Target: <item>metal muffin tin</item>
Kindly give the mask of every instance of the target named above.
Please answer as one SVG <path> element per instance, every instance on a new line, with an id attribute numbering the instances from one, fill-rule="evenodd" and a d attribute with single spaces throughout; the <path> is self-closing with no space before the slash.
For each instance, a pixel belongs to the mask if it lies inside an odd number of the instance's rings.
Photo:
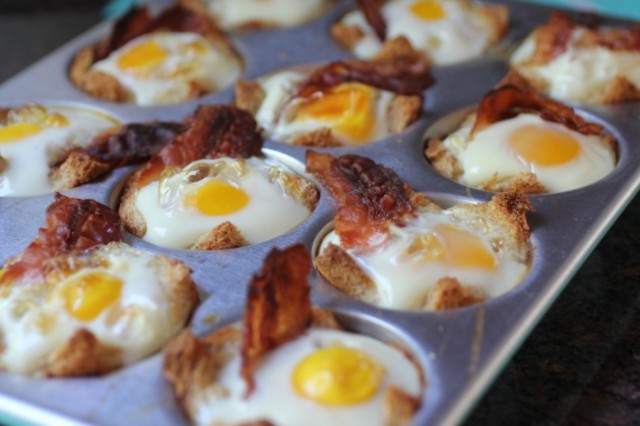
<path id="1" fill-rule="evenodd" d="M 455 424 L 461 421 L 543 315 L 640 187 L 640 172 L 635 159 L 640 157 L 639 132 L 640 102 L 608 106 L 575 107 L 579 113 L 606 126 L 618 139 L 620 159 L 612 174 L 590 186 L 563 193 L 530 197 L 536 212 L 528 216 L 535 248 L 530 273 L 518 287 L 502 296 L 477 306 L 440 312 L 402 312 L 383 309 L 357 302 L 339 293 L 314 272 L 311 278 L 314 302 L 335 310 L 349 329 L 405 344 L 415 355 L 425 371 L 428 383 L 415 425 Z M 100 424 L 179 425 L 187 423 L 161 373 L 162 355 L 157 355 L 102 377 L 45 380 L 2 373 L 0 377 L 0 412 L 12 420 L 42 424 Z M 398 172 L 401 178 L 443 205 L 461 202 L 488 201 L 493 194 L 464 187 L 437 174 L 423 157 L 425 129 L 435 133 L 451 127 L 462 110 L 471 107 L 507 72 L 506 54 L 537 25 L 545 20 L 552 9 L 502 0 L 510 6 L 511 24 L 507 38 L 481 58 L 467 63 L 432 69 L 437 82 L 426 94 L 423 117 L 402 133 L 362 147 L 323 149 L 337 155 L 353 152 L 373 158 Z M 248 247 L 214 252 L 162 249 L 125 233 L 125 241 L 138 248 L 170 255 L 189 264 L 204 298 L 193 319 L 192 328 L 199 334 L 239 318 L 244 306 L 246 286 L 270 249 L 301 241 L 310 248 L 319 232 L 334 217 L 334 202 L 324 189 L 318 206 L 306 221 L 279 238 Z M 182 104 L 146 108 L 97 100 L 73 86 L 66 74 L 74 53 L 105 36 L 111 25 L 103 22 L 0 86 L 0 106 L 12 106 L 30 102 L 61 103 L 98 108 L 125 122 L 165 119 L 179 120 L 191 113 L 198 104 L 233 102 L 233 88 Z M 352 57 L 329 37 L 329 26 L 354 6 L 349 0 L 338 0 L 335 7 L 319 18 L 297 28 L 233 33 L 232 39 L 245 62 L 244 79 L 252 79 L 283 68 Z M 0 263 L 21 251 L 36 235 L 54 195 L 20 198 L 0 198 Z M 117 169 L 103 180 L 64 192 L 69 196 L 94 199 L 112 206 L 122 182 L 134 168 Z M 290 156 L 302 163 L 306 149 L 268 141 L 264 148 Z"/>

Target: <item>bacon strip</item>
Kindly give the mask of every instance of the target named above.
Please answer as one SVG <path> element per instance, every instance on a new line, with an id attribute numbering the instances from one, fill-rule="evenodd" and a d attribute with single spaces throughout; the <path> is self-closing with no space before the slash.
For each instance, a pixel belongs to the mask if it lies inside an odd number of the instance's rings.
<path id="1" fill-rule="evenodd" d="M 310 287 L 307 279 L 311 268 L 310 257 L 304 245 L 298 244 L 283 250 L 272 249 L 265 260 L 262 271 L 254 276 L 249 288 L 244 318 L 245 333 L 242 349 L 241 375 L 247 384 L 246 398 L 254 389 L 253 375 L 261 356 L 294 339 L 301 335 L 311 323 L 312 316 L 311 303 L 309 297 Z"/>
<path id="2" fill-rule="evenodd" d="M 394 223 L 401 224 L 407 216 L 414 216 L 415 210 L 410 200 L 413 190 L 399 178 L 395 172 L 365 157 L 349 154 L 336 158 L 329 154 L 307 151 L 306 156 L 307 170 L 315 175 L 331 193 L 337 204 L 337 213 L 335 219 L 335 230 L 340 237 L 344 248 L 369 248 L 382 237 L 388 234 L 389 226 Z"/>
<path id="3" fill-rule="evenodd" d="M 135 123 L 123 126 L 114 131 L 109 131 L 97 136 L 88 147 L 78 150 L 88 156 L 99 161 L 111 164 L 113 168 L 147 160 L 160 151 L 162 147 L 186 130 L 186 124 L 174 122 L 152 122 L 150 123 Z"/>
<path id="4" fill-rule="evenodd" d="M 166 145 L 134 176 L 135 184 L 138 189 L 159 178 L 163 170 L 170 167 L 182 168 L 194 161 L 201 159 L 213 159 L 221 157 L 234 157 L 247 158 L 261 155 L 263 140 L 259 132 L 257 123 L 251 114 L 232 105 L 208 105 L 199 107 L 188 122 L 188 129 Z"/>
<path id="5" fill-rule="evenodd" d="M 313 71 L 301 85 L 298 91 L 298 97 L 306 97 L 318 91 L 347 82 L 357 82 L 404 95 L 419 95 L 434 83 L 429 64 L 426 59 L 414 51 L 402 53 L 391 57 L 370 61 L 352 60 L 336 61 Z"/>
<path id="6" fill-rule="evenodd" d="M 543 120 L 562 124 L 568 128 L 586 135 L 601 135 L 604 131 L 603 127 L 595 123 L 589 122 L 576 114 L 572 108 L 550 99 L 545 98 L 532 91 L 527 91 L 512 85 L 505 85 L 486 94 L 481 101 L 477 109 L 476 120 L 471 132 L 471 136 L 496 122 L 517 116 L 522 113 L 531 113 L 539 115 Z"/>
<path id="7" fill-rule="evenodd" d="M 539 27 L 535 32 L 536 48 L 530 62 L 533 64 L 545 64 L 560 55 L 567 49 L 572 33 L 576 26 L 575 22 L 566 13 L 556 12 L 551 15 L 548 22 Z"/>
<path id="8" fill-rule="evenodd" d="M 103 59 L 115 50 L 141 35 L 160 30 L 179 32 L 191 32 L 200 34 L 204 36 L 215 34 L 224 37 L 223 32 L 210 20 L 205 16 L 176 4 L 153 19 L 146 7 L 136 7 L 116 22 L 110 35 L 96 47 L 96 61 Z"/>
<path id="9" fill-rule="evenodd" d="M 387 24 L 381 11 L 384 0 L 358 0 L 358 4 L 367 21 L 373 29 L 380 41 L 384 41 L 386 37 Z"/>
<path id="10" fill-rule="evenodd" d="M 119 217 L 113 210 L 93 200 L 83 200 L 67 197 L 57 193 L 54 202 L 47 208 L 45 226 L 39 229 L 38 237 L 17 257 L 9 261 L 3 269 L 4 273 L 0 274 L 0 285 L 24 278 L 35 279 L 41 277 L 43 263 L 52 257 L 78 250 L 85 250 L 93 246 L 121 240 L 121 229 Z"/>

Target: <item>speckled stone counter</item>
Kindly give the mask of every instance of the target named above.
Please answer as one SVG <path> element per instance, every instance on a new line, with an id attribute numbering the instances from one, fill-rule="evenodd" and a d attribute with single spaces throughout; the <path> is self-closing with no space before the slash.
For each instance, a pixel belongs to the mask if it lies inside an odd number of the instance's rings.
<path id="1" fill-rule="evenodd" d="M 640 425 L 640 198 L 636 198 L 628 207 L 548 312 L 468 418 L 466 425 L 539 425 L 554 424 L 577 425 L 593 424 L 608 425 Z M 37 13 L 7 12 L 0 1 L 0 83 L 56 47 L 98 22 L 100 2 L 88 2 L 73 10 L 62 10 L 58 1 L 54 11 L 41 6 Z"/>

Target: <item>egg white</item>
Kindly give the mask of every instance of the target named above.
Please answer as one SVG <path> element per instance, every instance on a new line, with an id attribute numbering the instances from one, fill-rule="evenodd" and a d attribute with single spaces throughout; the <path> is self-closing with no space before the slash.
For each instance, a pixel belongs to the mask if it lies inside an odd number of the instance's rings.
<path id="1" fill-rule="evenodd" d="M 228 221 L 235 225 L 247 241 L 251 244 L 259 243 L 283 234 L 304 220 L 310 213 L 307 208 L 289 196 L 277 182 L 272 182 L 269 177 L 269 170 L 273 167 L 287 171 L 286 167 L 272 160 L 253 157 L 245 160 L 246 173 L 239 178 L 239 186 L 249 197 L 249 203 L 241 209 L 233 213 L 215 216 L 207 216 L 192 208 L 185 207 L 181 200 L 170 206 L 163 207 L 159 194 L 159 181 L 152 182 L 141 189 L 137 195 L 135 205 L 146 221 L 146 232 L 143 239 L 159 246 L 175 248 L 189 248 L 202 236 L 222 223 Z M 189 165 L 185 169 L 197 164 L 215 164 L 221 162 L 232 164 L 237 160 L 229 158 L 222 158 L 214 160 L 199 160 Z M 188 186 L 192 189 L 201 186 L 214 178 L 207 178 Z M 179 174 L 169 179 L 183 179 Z M 176 185 L 184 191 L 188 190 L 186 186 Z"/>
<path id="2" fill-rule="evenodd" d="M 182 32 L 156 32 L 138 37 L 111 53 L 108 57 L 93 64 L 90 70 L 101 71 L 114 77 L 130 94 L 130 101 L 138 105 L 154 105 L 183 102 L 190 99 L 192 88 L 194 83 L 208 91 L 218 91 L 228 86 L 238 78 L 241 72 L 241 61 L 225 46 L 217 45 L 198 34 Z M 155 42 L 168 54 L 163 62 L 147 74 L 121 69 L 118 65 L 118 59 L 131 49 L 150 40 Z M 188 48 L 193 42 L 205 47 L 204 51 Z"/>
<path id="3" fill-rule="evenodd" d="M 208 0 L 207 5 L 210 11 L 223 29 L 231 29 L 258 22 L 269 26 L 288 27 L 300 24 L 315 17 L 330 4 L 331 0 L 307 0 L 303 1 L 297 0 Z"/>
<path id="4" fill-rule="evenodd" d="M 415 365 L 399 350 L 370 337 L 336 330 L 311 328 L 302 336 L 282 346 L 265 356 L 254 376 L 256 389 L 248 399 L 243 398 L 247 386 L 240 376 L 241 359 L 239 354 L 230 360 L 223 369 L 216 384 L 225 387 L 229 392 L 228 396 L 221 397 L 217 386 L 207 387 L 190 402 L 194 423 L 205 425 L 218 423 L 235 424 L 264 419 L 280 426 L 317 425 L 383 425 L 384 396 L 389 386 L 395 386 L 415 397 L 419 397 L 421 390 L 420 373 Z M 386 371 L 379 388 L 372 398 L 364 402 L 349 406 L 329 406 L 316 403 L 297 394 L 291 382 L 294 368 L 300 361 L 320 348 L 334 345 L 342 345 L 362 351 L 382 366 Z"/>
<path id="5" fill-rule="evenodd" d="M 545 121 L 535 114 L 521 114 L 516 117 L 498 122 L 476 133 L 472 140 L 467 140 L 473 124 L 468 124 L 446 138 L 442 144 L 456 156 L 464 171 L 458 182 L 471 186 L 480 186 L 493 178 L 496 173 L 498 181 L 527 172 L 534 172 L 539 182 L 551 193 L 570 190 L 585 186 L 599 180 L 611 172 L 615 166 L 615 154 L 598 135 L 585 135 L 571 130 L 559 124 Z M 509 134 L 519 128 L 528 125 L 542 126 L 568 134 L 580 143 L 580 154 L 569 162 L 554 166 L 537 166 L 531 168 L 519 160 L 509 147 Z"/>
<path id="6" fill-rule="evenodd" d="M 426 52 L 436 65 L 448 65 L 472 59 L 480 56 L 490 44 L 490 33 L 480 18 L 467 10 L 458 0 L 447 0 L 439 2 L 447 14 L 442 20 L 425 21 L 414 15 L 409 9 L 416 0 L 392 0 L 385 3 L 382 9 L 382 14 L 387 24 L 387 40 L 400 36 L 407 37 L 415 49 Z M 356 56 L 362 58 L 371 58 L 378 53 L 382 45 L 360 9 L 346 14 L 342 21 L 346 25 L 359 27 L 364 32 L 364 37 L 354 46 L 353 51 Z"/>
<path id="7" fill-rule="evenodd" d="M 407 310 L 422 309 L 428 293 L 440 279 L 447 277 L 457 278 L 462 285 L 473 286 L 483 290 L 488 298 L 494 298 L 508 291 L 517 285 L 527 273 L 529 266 L 522 254 L 505 251 L 497 252 L 493 249 L 493 243 L 503 238 L 498 232 L 485 227 L 472 227 L 463 223 L 460 218 L 464 213 L 454 213 L 446 210 L 440 212 L 420 212 L 416 218 L 409 221 L 403 227 L 391 226 L 392 236 L 373 250 L 346 249 L 346 251 L 372 281 L 378 292 L 378 305 L 386 308 Z M 473 267 L 465 268 L 449 266 L 437 261 L 426 262 L 415 256 L 411 256 L 407 253 L 415 237 L 425 235 L 438 225 L 448 225 L 470 232 L 482 240 L 489 251 L 494 254 L 498 266 L 493 270 Z M 320 252 L 324 251 L 330 244 L 341 246 L 340 238 L 333 230 L 323 240 L 320 247 Z"/>
<path id="8" fill-rule="evenodd" d="M 0 155 L 6 163 L 4 170 L 0 170 L 0 196 L 31 196 L 44 194 L 52 192 L 53 188 L 49 179 L 50 167 L 59 161 L 72 148 L 87 146 L 96 135 L 118 124 L 117 120 L 103 113 L 89 109 L 63 106 L 46 106 L 49 114 L 60 114 L 67 118 L 69 124 L 59 127 L 45 127 L 43 131 L 28 137 L 8 143 L 0 143 Z"/>
<path id="9" fill-rule="evenodd" d="M 290 102 L 292 97 L 296 94 L 298 85 L 306 79 L 307 73 L 294 71 L 282 71 L 258 80 L 265 92 L 265 97 L 256 114 L 256 121 L 267 133 L 269 137 L 279 142 L 290 143 L 298 136 L 323 128 L 332 127 L 330 123 L 312 118 L 293 120 L 296 110 L 296 102 Z M 374 89 L 378 92 L 374 100 L 375 104 L 373 110 L 375 115 L 370 140 L 381 139 L 391 134 L 388 113 L 389 105 L 394 96 L 392 92 Z M 362 142 L 353 141 L 346 135 L 334 130 L 332 135 L 345 145 L 354 145 Z"/>
<path id="10" fill-rule="evenodd" d="M 0 369 L 23 374 L 32 374 L 41 369 L 48 356 L 61 347 L 80 329 L 87 329 L 101 342 L 121 349 L 124 363 L 128 364 L 147 356 L 155 351 L 184 325 L 172 320 L 170 313 L 170 295 L 168 289 L 161 285 L 162 279 L 154 269 L 153 264 L 157 256 L 136 250 L 123 243 L 113 243 L 99 248 L 93 255 L 108 262 L 108 268 L 85 265 L 73 273 L 68 280 L 89 271 L 102 271 L 115 276 L 124 282 L 119 300 L 103 310 L 97 317 L 90 321 L 82 321 L 69 314 L 65 307 L 65 300 L 60 291 L 65 281 L 58 283 L 54 289 L 39 283 L 15 283 L 2 289 L 0 293 L 0 329 L 2 337 L 3 349 L 0 353 Z M 110 309 L 120 307 L 121 313 L 115 322 L 109 318 Z"/>
<path id="11" fill-rule="evenodd" d="M 546 64 L 536 65 L 530 65 L 524 64 L 530 60 L 535 50 L 536 42 L 535 37 L 529 37 L 511 56 L 510 65 L 516 69 L 521 66 L 526 74 L 538 80 L 543 80 L 548 86 L 546 93 L 553 98 L 566 101 L 585 102 L 603 92 L 618 75 L 624 77 L 640 89 L 640 52 L 620 51 L 615 51 L 598 46 L 583 48 L 576 47 L 574 43 L 584 35 L 584 29 L 577 28 L 573 32 L 566 50 Z"/>

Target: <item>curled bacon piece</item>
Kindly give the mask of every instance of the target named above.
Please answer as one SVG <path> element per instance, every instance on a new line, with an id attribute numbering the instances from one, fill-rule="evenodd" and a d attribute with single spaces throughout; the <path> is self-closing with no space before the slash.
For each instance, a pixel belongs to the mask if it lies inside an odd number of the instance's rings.
<path id="1" fill-rule="evenodd" d="M 381 236 L 388 233 L 389 226 L 393 223 L 402 223 L 403 219 L 409 215 L 413 215 L 415 210 L 411 202 L 412 189 L 399 178 L 395 172 L 365 157 L 349 154 L 336 158 L 329 154 L 307 151 L 306 156 L 307 170 L 315 175 L 331 193 L 337 204 L 337 213 L 335 219 L 335 230 L 341 238 L 342 246 L 346 248 L 369 247 Z"/>
<path id="2" fill-rule="evenodd" d="M 512 85 L 506 85 L 491 91 L 484 96 L 477 109 L 476 120 L 471 132 L 471 136 L 492 124 L 499 121 L 514 117 L 525 112 L 536 114 L 546 121 L 562 124 L 568 128 L 586 135 L 601 135 L 605 128 L 595 123 L 589 122 L 576 114 L 572 108 L 555 101 L 543 97 L 532 91 L 524 90 Z"/>
<path id="3" fill-rule="evenodd" d="M 116 212 L 93 200 L 82 200 L 67 197 L 57 193 L 54 202 L 47 208 L 45 226 L 39 229 L 38 237 L 17 257 L 9 261 L 0 275 L 0 285 L 25 277 L 33 279 L 41 276 L 43 263 L 50 258 L 76 250 L 84 250 L 98 245 L 121 240 L 121 229 L 119 217 Z"/>
<path id="4" fill-rule="evenodd" d="M 535 33 L 536 43 L 535 51 L 531 59 L 531 64 L 542 64 L 550 61 L 560 55 L 566 50 L 576 25 L 570 16 L 564 13 L 558 12 L 551 15 L 548 22 L 538 28 Z"/>
<path id="5" fill-rule="evenodd" d="M 182 123 L 172 122 L 152 122 L 150 123 L 134 123 L 120 127 L 114 132 L 107 132 L 97 136 L 86 148 L 80 149 L 84 154 L 99 161 L 109 163 L 114 167 L 119 167 L 129 164 L 143 161 L 158 153 L 164 145 L 186 130 L 186 126 Z"/>
<path id="6" fill-rule="evenodd" d="M 312 317 L 311 303 L 309 297 L 310 287 L 307 279 L 311 266 L 310 257 L 304 245 L 298 244 L 282 250 L 272 249 L 266 258 L 262 271 L 254 276 L 249 287 L 244 319 L 245 334 L 242 349 L 241 375 L 247 384 L 246 398 L 250 395 L 255 386 L 252 375 L 261 356 L 294 339 L 303 333 L 310 324 Z"/>
<path id="7" fill-rule="evenodd" d="M 159 178 L 164 169 L 170 167 L 182 168 L 194 161 L 201 159 L 213 159 L 225 156 L 247 158 L 254 156 L 260 156 L 263 143 L 256 121 L 251 114 L 232 105 L 206 105 L 198 108 L 187 124 L 188 129 L 163 147 L 145 166 L 134 178 L 136 187 L 141 188 L 150 182 Z"/>
<path id="8" fill-rule="evenodd" d="M 313 71 L 299 89 L 298 96 L 303 97 L 308 96 L 319 90 L 325 89 L 346 82 L 357 82 L 404 95 L 419 95 L 435 82 L 430 72 L 430 67 L 426 59 L 413 50 L 396 55 L 371 61 L 352 60 L 336 61 Z"/>
<path id="9" fill-rule="evenodd" d="M 203 15 L 176 4 L 153 19 L 146 7 L 136 7 L 116 22 L 110 35 L 96 47 L 96 61 L 107 57 L 110 53 L 139 36 L 159 30 L 165 30 L 179 32 L 191 32 L 200 34 L 205 36 L 209 34 L 223 34 L 217 26 Z"/>
<path id="10" fill-rule="evenodd" d="M 386 38 L 386 22 L 381 12 L 382 6 L 385 0 L 358 0 L 358 4 L 368 22 L 375 32 L 380 41 L 384 41 Z"/>

